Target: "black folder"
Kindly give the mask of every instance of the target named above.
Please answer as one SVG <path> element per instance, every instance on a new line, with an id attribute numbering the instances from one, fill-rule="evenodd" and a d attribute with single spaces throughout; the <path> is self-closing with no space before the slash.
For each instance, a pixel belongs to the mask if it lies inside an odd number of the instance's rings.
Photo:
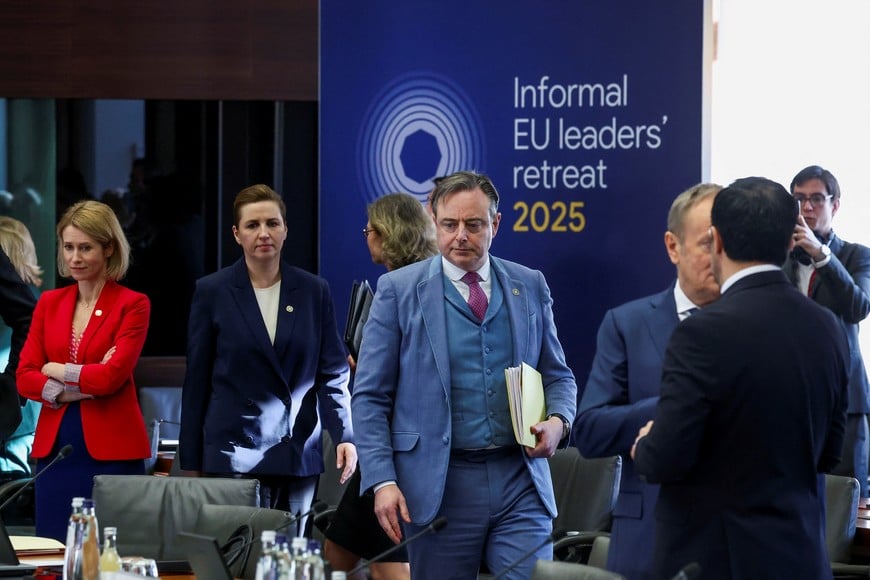
<path id="1" fill-rule="evenodd" d="M 212 580 L 232 580 L 233 576 L 230 571 L 217 540 L 213 537 L 185 532 L 178 532 L 177 537 L 193 572 L 197 578 Z"/>
<path id="2" fill-rule="evenodd" d="M 373 293 L 367 280 L 363 280 L 362 282 L 354 281 L 351 294 L 350 301 L 344 335 L 344 342 L 351 356 L 355 359 L 357 359 L 362 338 L 362 330 L 368 318 L 369 312 L 373 298 Z"/>
<path id="3" fill-rule="evenodd" d="M 21 578 L 33 574 L 36 570 L 36 566 L 21 563 L 13 547 L 7 529 L 1 520 L 0 523 L 0 577 L 7 578 Z"/>

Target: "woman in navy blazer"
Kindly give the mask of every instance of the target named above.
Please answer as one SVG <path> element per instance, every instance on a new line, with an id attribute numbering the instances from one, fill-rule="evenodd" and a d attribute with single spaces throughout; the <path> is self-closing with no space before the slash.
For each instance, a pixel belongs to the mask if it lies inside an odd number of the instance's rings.
<path id="1" fill-rule="evenodd" d="M 144 474 L 144 458 L 150 457 L 150 448 L 132 376 L 147 334 L 151 303 L 147 297 L 119 285 L 117 281 L 125 275 L 129 262 L 129 246 L 118 221 L 110 207 L 98 201 L 84 201 L 71 206 L 58 223 L 58 268 L 62 276 L 72 277 L 76 284 L 43 293 L 38 301 L 17 370 L 17 387 L 23 396 L 43 403 L 37 425 L 32 453 L 39 470 L 67 444 L 74 446 L 70 457 L 58 463 L 35 483 L 37 535 L 65 539 L 71 498 L 90 495 L 95 474 Z"/>
<path id="2" fill-rule="evenodd" d="M 323 464 L 321 428 L 324 422 L 337 446 L 337 465 L 344 468 L 342 482 L 354 473 L 357 460 L 350 417 L 348 384 L 349 372 L 343 345 L 337 331 L 332 300 L 325 280 L 281 261 L 281 249 L 287 236 L 286 207 L 280 196 L 266 185 L 253 185 L 241 191 L 235 199 L 233 235 L 245 254 L 238 262 L 198 281 L 190 309 L 186 373 L 183 390 L 179 458 L 183 469 L 209 475 L 229 477 L 251 477 L 260 480 L 261 506 L 294 511 L 308 511 Z"/>

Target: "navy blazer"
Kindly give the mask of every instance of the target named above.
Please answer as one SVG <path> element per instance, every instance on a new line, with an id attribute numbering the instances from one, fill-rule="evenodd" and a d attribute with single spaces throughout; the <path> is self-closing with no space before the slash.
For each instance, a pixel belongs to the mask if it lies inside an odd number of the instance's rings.
<path id="1" fill-rule="evenodd" d="M 440 255 L 388 273 L 379 278 L 376 293 L 364 331 L 353 395 L 353 407 L 362 477 L 361 489 L 366 490 L 383 481 L 395 480 L 405 497 L 413 525 L 424 525 L 433 520 L 441 504 L 450 454 L 452 428 L 450 406 L 451 381 L 444 290 L 445 279 Z M 573 418 L 576 410 L 576 384 L 556 334 L 550 293 L 542 273 L 511 262 L 490 257 L 493 276 L 502 287 L 512 332 L 514 365 L 526 362 L 542 374 L 547 412 Z M 557 515 L 548 461 L 543 458 L 531 458 L 522 453 L 542 502 L 552 517 Z"/>
<path id="2" fill-rule="evenodd" d="M 598 331 L 597 348 L 572 432 L 573 443 L 584 457 L 593 458 L 621 455 L 623 461 L 619 493 L 614 512 L 607 568 L 632 580 L 649 577 L 652 561 L 652 541 L 655 524 L 653 515 L 659 486 L 645 483 L 637 475 L 629 452 L 639 429 L 654 417 L 660 389 L 662 367 L 668 339 L 679 321 L 674 298 L 674 283 L 669 288 L 657 294 L 632 301 L 607 311 Z"/>
<path id="3" fill-rule="evenodd" d="M 282 262 L 278 320 L 274 346 L 270 341 L 243 258 L 234 264 L 198 281 L 192 303 L 189 327 L 186 374 L 183 388 L 179 458 L 184 469 L 216 473 L 245 473 L 271 475 L 311 476 L 323 472 L 321 419 L 335 442 L 352 442 L 348 385 L 349 374 L 344 347 L 337 331 L 333 303 L 325 280 Z"/>
<path id="4" fill-rule="evenodd" d="M 859 343 L 859 323 L 870 315 L 870 248 L 857 244 L 849 243 L 832 234 L 828 244 L 832 254 L 830 263 L 817 270 L 817 275 L 811 289 L 810 297 L 817 303 L 831 310 L 839 319 L 846 333 L 848 340 L 851 357 L 849 377 L 849 413 L 870 414 L 870 386 Z M 797 284 L 797 263 L 790 255 L 783 268 L 792 283 Z"/>
<path id="5" fill-rule="evenodd" d="M 688 563 L 698 561 L 705 579 L 805 578 L 814 580 L 831 576 L 824 540 L 823 483 L 819 474 L 830 470 L 839 460 L 844 436 L 848 355 L 846 338 L 833 314 L 802 296 L 780 271 L 767 271 L 741 278 L 715 302 L 676 326 L 666 353 L 660 398 L 652 431 L 638 442 L 635 460 L 637 473 L 661 485 L 656 511 L 655 568 L 658 578 L 670 578 Z"/>

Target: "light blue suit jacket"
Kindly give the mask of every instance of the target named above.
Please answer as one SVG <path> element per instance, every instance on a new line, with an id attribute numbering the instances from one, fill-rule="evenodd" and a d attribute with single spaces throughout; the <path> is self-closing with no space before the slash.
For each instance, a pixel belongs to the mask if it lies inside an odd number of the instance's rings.
<path id="1" fill-rule="evenodd" d="M 353 418 L 362 474 L 361 490 L 365 491 L 384 481 L 395 480 L 405 497 L 413 524 L 425 525 L 435 518 L 442 501 L 451 446 L 451 383 L 441 255 L 389 273 L 381 277 L 364 332 L 352 400 Z M 514 263 L 490 257 L 494 278 L 503 288 L 512 332 L 514 365 L 526 362 L 542 373 L 548 414 L 556 413 L 571 419 L 576 410 L 576 384 L 573 374 L 566 364 L 553 319 L 551 295 L 542 273 Z M 545 459 L 530 459 L 523 454 L 538 492 L 549 513 L 555 518 L 556 510 L 548 464 Z"/>

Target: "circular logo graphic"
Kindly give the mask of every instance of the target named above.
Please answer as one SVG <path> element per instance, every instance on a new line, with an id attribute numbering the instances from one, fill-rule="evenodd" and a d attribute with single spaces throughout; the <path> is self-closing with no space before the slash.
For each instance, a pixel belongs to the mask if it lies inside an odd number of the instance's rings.
<path id="1" fill-rule="evenodd" d="M 387 193 L 396 192 L 408 192 L 424 202 L 434 186 L 432 179 L 461 170 L 479 170 L 484 160 L 483 130 L 480 118 L 466 93 L 450 79 L 433 73 L 421 73 L 417 72 L 400 78 L 378 94 L 366 114 L 361 131 L 358 150 L 363 195 L 368 203 Z"/>

